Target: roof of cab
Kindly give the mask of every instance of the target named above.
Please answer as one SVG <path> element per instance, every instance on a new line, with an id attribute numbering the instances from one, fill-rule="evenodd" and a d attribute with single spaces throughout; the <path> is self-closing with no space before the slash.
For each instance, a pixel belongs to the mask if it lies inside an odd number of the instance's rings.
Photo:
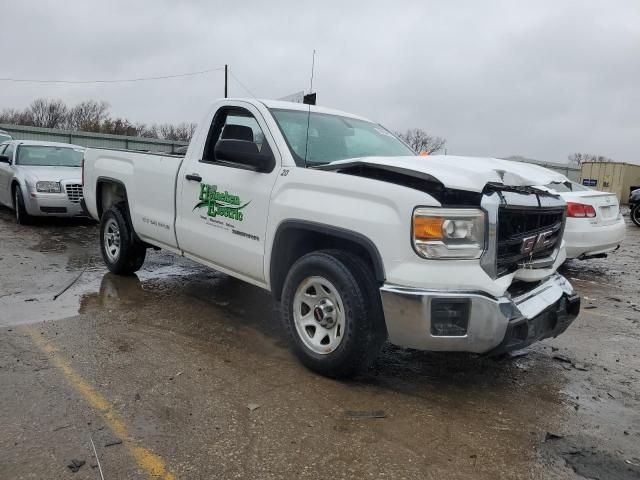
<path id="1" fill-rule="evenodd" d="M 301 111 L 308 112 L 310 107 L 311 112 L 341 116 L 356 119 L 373 123 L 377 123 L 369 119 L 350 113 L 338 110 L 315 105 L 311 106 L 307 104 L 277 100 L 263 99 L 235 98 L 228 100 L 233 100 L 248 101 L 252 103 L 258 102 L 261 103 L 270 109 L 277 109 Z"/>

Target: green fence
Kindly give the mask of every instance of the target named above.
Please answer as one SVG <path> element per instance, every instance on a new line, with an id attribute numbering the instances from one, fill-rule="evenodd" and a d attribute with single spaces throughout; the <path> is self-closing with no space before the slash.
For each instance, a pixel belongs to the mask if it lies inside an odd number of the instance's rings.
<path id="1" fill-rule="evenodd" d="M 139 137 L 106 134 L 87 132 L 14 125 L 0 124 L 0 130 L 4 130 L 17 140 L 34 140 L 76 144 L 80 146 L 136 150 L 156 152 L 176 153 L 177 148 L 188 146 L 188 142 L 155 139 Z"/>

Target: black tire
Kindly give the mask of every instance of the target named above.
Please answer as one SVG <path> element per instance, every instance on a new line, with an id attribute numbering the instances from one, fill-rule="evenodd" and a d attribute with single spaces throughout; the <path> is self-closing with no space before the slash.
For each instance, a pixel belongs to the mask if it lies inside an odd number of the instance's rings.
<path id="1" fill-rule="evenodd" d="M 640 204 L 634 206 L 630 212 L 630 217 L 632 221 L 635 225 L 640 227 Z"/>
<path id="2" fill-rule="evenodd" d="M 33 221 L 33 217 L 27 213 L 24 202 L 24 198 L 22 194 L 20 186 L 16 186 L 14 190 L 14 205 L 16 222 L 21 225 L 30 225 Z"/>
<path id="3" fill-rule="evenodd" d="M 295 354 L 306 367 L 323 375 L 336 378 L 350 377 L 366 368 L 377 356 L 386 338 L 386 331 L 380 295 L 377 283 L 369 266 L 360 257 L 338 250 L 325 250 L 307 254 L 295 262 L 288 273 L 283 289 L 281 309 L 281 316 Z M 321 277 L 329 281 L 339 293 L 344 309 L 344 329 L 339 345 L 329 353 L 317 353 L 307 346 L 296 327 L 294 311 L 294 299 L 299 286 L 312 277 Z"/>
<path id="4" fill-rule="evenodd" d="M 103 259 L 109 270 L 113 273 L 120 275 L 130 275 L 139 270 L 142 266 L 144 262 L 146 254 L 146 249 L 144 245 L 136 239 L 126 214 L 126 206 L 123 204 L 118 204 L 113 206 L 103 213 L 100 225 L 100 246 Z M 117 229 L 118 241 L 118 248 L 113 248 L 115 240 L 112 235 L 109 240 L 105 234 L 109 228 L 111 233 L 115 235 Z"/>

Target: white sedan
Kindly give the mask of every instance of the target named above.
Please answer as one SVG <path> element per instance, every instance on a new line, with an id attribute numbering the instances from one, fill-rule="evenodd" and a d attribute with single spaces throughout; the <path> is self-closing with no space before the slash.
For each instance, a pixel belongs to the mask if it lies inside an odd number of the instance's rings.
<path id="1" fill-rule="evenodd" d="M 0 144 L 0 203 L 15 210 L 16 221 L 21 224 L 28 224 L 34 216 L 75 216 L 82 215 L 81 201 L 82 196 L 81 164 L 85 147 L 69 144 L 24 140 L 12 140 Z"/>
<path id="2" fill-rule="evenodd" d="M 597 257 L 605 257 L 607 253 L 616 250 L 623 240 L 626 228 L 624 219 L 621 214 L 617 197 L 614 193 L 596 191 L 574 182 L 569 181 L 562 183 L 552 183 L 543 187 L 560 195 L 567 203 L 567 218 L 564 236 L 566 246 L 567 258 L 571 259 L 575 258 L 582 259 Z"/>

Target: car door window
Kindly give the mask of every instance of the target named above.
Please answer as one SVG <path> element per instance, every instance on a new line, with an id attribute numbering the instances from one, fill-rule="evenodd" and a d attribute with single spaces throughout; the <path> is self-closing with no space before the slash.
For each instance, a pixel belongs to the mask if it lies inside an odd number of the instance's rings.
<path id="1" fill-rule="evenodd" d="M 0 145 L 0 155 L 4 155 L 4 153 L 3 153 L 7 146 L 8 145 Z"/>
<path id="2" fill-rule="evenodd" d="M 13 162 L 13 158 L 14 146 L 13 144 L 9 144 L 6 148 L 3 154 L 4 155 L 8 157 L 11 162 Z"/>
<path id="3" fill-rule="evenodd" d="M 215 163 L 221 163 L 215 156 L 215 148 L 219 141 L 224 140 L 235 140 L 254 144 L 257 152 L 262 153 L 270 152 L 270 148 L 266 140 L 263 132 L 256 119 L 248 110 L 237 107 L 221 108 L 216 114 L 212 123 L 203 153 L 202 162 Z"/>

